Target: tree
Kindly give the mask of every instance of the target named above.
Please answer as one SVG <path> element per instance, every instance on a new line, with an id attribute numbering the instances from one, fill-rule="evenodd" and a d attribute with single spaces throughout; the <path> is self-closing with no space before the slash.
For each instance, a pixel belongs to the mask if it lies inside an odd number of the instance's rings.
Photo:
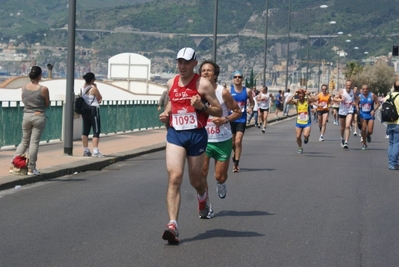
<path id="1" fill-rule="evenodd" d="M 395 73 L 394 68 L 389 66 L 384 62 L 376 65 L 366 65 L 358 76 L 357 83 L 360 86 L 364 84 L 367 84 L 371 91 L 377 94 L 381 93 L 385 95 L 390 91 L 395 80 Z"/>
<path id="2" fill-rule="evenodd" d="M 345 68 L 344 71 L 345 78 L 352 81 L 354 85 L 358 85 L 359 87 L 358 80 L 359 75 L 363 70 L 363 66 L 356 62 L 352 61 L 348 63 L 347 63 Z"/>

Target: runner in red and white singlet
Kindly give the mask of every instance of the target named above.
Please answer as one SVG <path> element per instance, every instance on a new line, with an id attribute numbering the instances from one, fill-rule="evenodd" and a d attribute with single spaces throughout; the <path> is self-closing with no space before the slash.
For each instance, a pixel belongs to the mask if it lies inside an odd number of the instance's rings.
<path id="1" fill-rule="evenodd" d="M 169 176 L 166 200 L 169 217 L 169 222 L 161 237 L 171 243 L 175 243 L 179 242 L 178 237 L 179 233 L 177 223 L 181 199 L 180 190 L 183 178 L 185 162 L 187 160 L 189 179 L 191 184 L 196 190 L 197 194 L 199 214 L 200 218 L 208 218 L 212 215 L 207 190 L 207 183 L 202 174 L 202 168 L 204 163 L 204 159 L 208 136 L 205 128 L 208 116 L 222 116 L 222 109 L 217 98 L 213 87 L 209 80 L 205 79 L 194 73 L 194 69 L 198 63 L 195 51 L 192 48 L 186 47 L 180 50 L 177 55 L 177 66 L 179 74 L 167 82 L 167 86 L 170 100 L 165 109 L 159 116 L 161 122 L 170 122 L 170 127 L 167 132 L 166 141 L 166 166 Z"/>

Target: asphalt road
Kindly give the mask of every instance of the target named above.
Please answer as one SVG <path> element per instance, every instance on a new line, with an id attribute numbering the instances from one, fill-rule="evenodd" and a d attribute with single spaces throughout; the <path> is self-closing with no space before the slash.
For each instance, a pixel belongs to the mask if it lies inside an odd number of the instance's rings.
<path id="1" fill-rule="evenodd" d="M 196 195 L 186 176 L 183 184 L 179 224 L 181 243 L 177 246 L 169 245 L 160 237 L 168 220 L 165 199 L 167 181 L 165 169 L 164 151 L 146 155 L 112 165 L 101 171 L 83 173 L 0 192 L 0 266 L 216 266 L 399 266 L 399 176 L 399 172 L 387 170 L 387 143 L 384 126 L 376 121 L 375 132 L 368 151 L 362 151 L 358 137 L 349 139 L 349 150 L 340 148 L 338 127 L 329 122 L 324 142 L 318 142 L 319 135 L 317 126 L 313 127 L 309 144 L 304 145 L 304 154 L 298 156 L 295 140 L 294 123 L 292 119 L 272 124 L 263 135 L 258 128 L 247 129 L 244 140 L 244 148 L 240 174 L 229 173 L 227 197 L 222 200 L 217 197 L 212 176 L 208 177 L 211 201 L 215 211 L 215 218 L 208 220 L 198 220 Z"/>

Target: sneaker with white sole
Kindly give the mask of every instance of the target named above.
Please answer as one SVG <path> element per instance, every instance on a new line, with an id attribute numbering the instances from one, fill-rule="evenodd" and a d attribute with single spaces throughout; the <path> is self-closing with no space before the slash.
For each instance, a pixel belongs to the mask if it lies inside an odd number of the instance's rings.
<path id="1" fill-rule="evenodd" d="M 176 244 L 180 241 L 179 240 L 177 237 L 179 236 L 179 232 L 175 224 L 171 222 L 167 224 L 167 226 L 162 235 L 162 239 L 168 241 L 168 243 L 172 244 Z"/>
<path id="2" fill-rule="evenodd" d="M 28 170 L 27 175 L 29 176 L 38 175 L 41 173 L 36 169 L 32 169 L 34 170 Z"/>
<path id="3" fill-rule="evenodd" d="M 371 141 L 371 136 L 369 135 L 367 135 L 366 139 L 369 144 Z"/>
<path id="4" fill-rule="evenodd" d="M 89 151 L 84 151 L 83 156 L 88 157 L 92 156 L 92 153 Z"/>
<path id="5" fill-rule="evenodd" d="M 210 205 L 209 197 L 207 191 L 205 191 L 206 197 L 204 200 L 200 200 L 198 195 L 197 194 L 198 204 L 199 217 L 203 219 L 208 219 L 213 217 L 213 211 L 211 208 L 211 203 Z M 212 212 L 210 211 L 212 210 Z"/>
<path id="6" fill-rule="evenodd" d="M 105 156 L 99 151 L 97 152 L 93 152 L 91 156 L 93 157 L 100 158 Z"/>
<path id="7" fill-rule="evenodd" d="M 357 136 L 357 132 L 356 131 L 352 134 L 355 136 Z"/>
<path id="8" fill-rule="evenodd" d="M 348 149 L 348 142 L 345 141 L 343 147 L 344 149 Z"/>
<path id="9" fill-rule="evenodd" d="M 262 128 L 262 133 L 265 133 L 265 128 Z"/>
<path id="10" fill-rule="evenodd" d="M 298 150 L 298 154 L 302 154 L 303 152 L 303 148 L 299 148 Z"/>
<path id="11" fill-rule="evenodd" d="M 226 183 L 224 183 L 222 184 L 217 181 L 216 183 L 217 187 L 216 188 L 218 196 L 222 199 L 224 199 L 226 197 L 227 189 Z"/>
<path id="12" fill-rule="evenodd" d="M 319 141 L 324 141 L 324 137 L 322 135 L 319 137 Z"/>

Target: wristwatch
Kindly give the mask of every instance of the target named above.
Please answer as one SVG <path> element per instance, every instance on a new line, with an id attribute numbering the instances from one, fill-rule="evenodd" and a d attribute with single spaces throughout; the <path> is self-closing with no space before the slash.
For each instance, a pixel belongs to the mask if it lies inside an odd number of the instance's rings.
<path id="1" fill-rule="evenodd" d="M 204 102 L 204 105 L 201 109 L 200 111 L 206 111 L 207 110 L 207 106 Z"/>
<path id="2" fill-rule="evenodd" d="M 225 117 L 226 121 L 225 124 L 229 123 L 229 120 L 227 116 Z"/>

